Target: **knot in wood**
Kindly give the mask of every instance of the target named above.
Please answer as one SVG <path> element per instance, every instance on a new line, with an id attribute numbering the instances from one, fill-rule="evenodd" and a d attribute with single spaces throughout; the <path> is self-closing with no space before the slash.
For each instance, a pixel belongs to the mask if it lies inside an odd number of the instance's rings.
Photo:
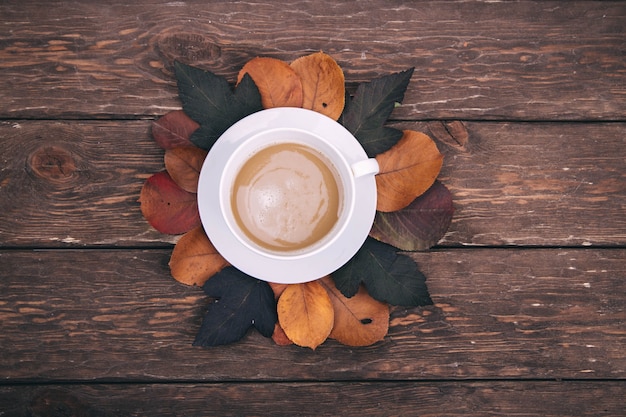
<path id="1" fill-rule="evenodd" d="M 88 407 L 77 397 L 66 391 L 58 389 L 46 389 L 38 393 L 32 401 L 30 405 L 33 415 L 40 416 L 62 415 L 82 417 L 92 415 Z"/>
<path id="2" fill-rule="evenodd" d="M 459 121 L 434 121 L 429 123 L 428 122 L 428 127 L 434 139 L 438 140 L 455 149 L 462 152 L 468 152 L 469 134 L 463 122 Z"/>
<path id="3" fill-rule="evenodd" d="M 176 60 L 187 64 L 213 62 L 221 56 L 221 48 L 209 39 L 200 34 L 188 33 L 177 33 L 173 34 L 167 34 L 158 38 L 156 43 L 158 50 L 170 63 Z"/>
<path id="4" fill-rule="evenodd" d="M 76 161 L 74 159 L 71 152 L 57 146 L 44 146 L 37 149 L 30 155 L 28 163 L 30 170 L 39 177 L 55 183 L 64 183 L 70 181 L 74 178 L 77 167 Z"/>

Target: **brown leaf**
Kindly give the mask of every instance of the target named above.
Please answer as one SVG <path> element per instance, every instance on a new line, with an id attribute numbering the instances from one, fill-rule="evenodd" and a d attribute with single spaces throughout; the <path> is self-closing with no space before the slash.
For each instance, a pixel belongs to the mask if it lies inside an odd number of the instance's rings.
<path id="1" fill-rule="evenodd" d="M 277 308 L 279 322 L 288 338 L 297 345 L 314 349 L 326 340 L 332 329 L 334 320 L 333 306 L 328 294 L 322 285 L 317 280 L 306 283 L 289 285 L 279 298 Z"/>
<path id="2" fill-rule="evenodd" d="M 454 211 L 452 196 L 449 190 L 438 180 L 424 193 L 403 209 L 387 213 L 377 211 L 370 236 L 404 251 L 426 250 L 438 243 L 445 235 L 451 222 Z"/>
<path id="3" fill-rule="evenodd" d="M 275 325 L 274 331 L 272 335 L 272 339 L 277 345 L 282 346 L 287 346 L 293 344 L 293 343 L 287 336 L 282 328 L 278 322 Z"/>
<path id="4" fill-rule="evenodd" d="M 178 281 L 184 284 L 201 286 L 211 277 L 229 264 L 217 251 L 208 238 L 203 228 L 199 226 L 184 234 L 177 243 L 172 253 L 169 264 L 172 276 Z"/>
<path id="5" fill-rule="evenodd" d="M 294 344 L 287 336 L 281 326 L 279 322 L 277 322 L 273 333 L 272 338 L 276 344 L 280 346 L 284 346 Z M 270 287 L 274 293 L 275 299 L 278 300 L 284 291 L 290 284 L 274 283 L 269 282 Z"/>
<path id="6" fill-rule="evenodd" d="M 204 161 L 207 155 L 207 151 L 194 146 L 183 146 L 169 149 L 165 152 L 164 160 L 166 169 L 176 184 L 188 192 L 197 193 L 198 182 L 201 168 Z"/>
<path id="7" fill-rule="evenodd" d="M 339 118 L 345 106 L 345 80 L 343 72 L 341 68 L 333 58 L 323 52 L 319 52 L 299 58 L 292 62 L 290 66 L 294 69 L 302 81 L 303 93 L 303 102 L 302 107 L 306 109 L 310 109 L 325 115 L 335 120 Z"/>
<path id="8" fill-rule="evenodd" d="M 160 172 L 151 176 L 145 183 L 141 191 L 139 201 L 141 205 L 141 210 L 143 215 L 150 224 L 161 233 L 172 234 L 182 234 L 200 225 L 200 218 L 198 210 L 196 194 L 187 192 L 181 188 L 175 183 L 167 172 Z"/>
<path id="9" fill-rule="evenodd" d="M 381 171 L 375 176 L 378 194 L 377 205 L 377 211 L 388 212 L 399 210 L 407 206 L 417 197 L 425 192 L 433 184 L 439 173 L 443 162 L 443 157 L 433 140 L 425 134 L 409 130 L 405 130 L 399 142 L 387 151 L 376 156 Z"/>
<path id="10" fill-rule="evenodd" d="M 279 299 L 283 292 L 289 285 L 290 284 L 276 283 L 268 282 L 273 292 L 274 292 L 275 298 L 277 301 Z"/>
<path id="11" fill-rule="evenodd" d="M 257 87 L 261 96 L 263 108 L 286 107 L 301 107 L 303 99 L 303 92 L 301 80 L 293 69 L 285 62 L 274 58 L 262 57 L 257 57 L 247 62 L 238 74 L 238 84 L 247 72 L 253 80 Z"/>
<path id="12" fill-rule="evenodd" d="M 199 124 L 194 121 L 181 110 L 176 110 L 166 114 L 157 120 L 152 125 L 152 136 L 159 146 L 165 150 L 180 146 L 188 146 L 192 145 L 190 138 L 193 132 L 199 128 Z"/>
<path id="13" fill-rule="evenodd" d="M 334 326 L 329 336 L 346 345 L 353 346 L 367 346 L 384 339 L 388 331 L 390 310 L 388 304 L 376 300 L 369 296 L 363 284 L 352 298 L 346 298 L 336 287 L 333 280 L 329 277 L 324 277 L 320 283 L 325 287 L 330 297 L 334 311 Z"/>

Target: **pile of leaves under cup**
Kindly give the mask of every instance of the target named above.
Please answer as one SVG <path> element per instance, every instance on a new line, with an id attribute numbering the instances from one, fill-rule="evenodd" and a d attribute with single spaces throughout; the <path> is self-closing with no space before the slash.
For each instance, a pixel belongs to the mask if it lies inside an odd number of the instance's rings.
<path id="1" fill-rule="evenodd" d="M 143 215 L 154 228 L 165 234 L 182 234 L 172 253 L 169 265 L 174 278 L 184 284 L 201 286 L 211 301 L 194 344 L 204 346 L 227 344 L 240 340 L 252 327 L 281 345 L 294 344 L 315 349 L 329 337 L 349 346 L 367 346 L 385 338 L 389 324 L 390 305 L 419 306 L 432 304 L 423 275 L 414 261 L 402 252 L 428 249 L 437 243 L 448 229 L 454 209 L 450 192 L 437 179 L 443 158 L 433 141 L 425 134 L 409 130 L 401 131 L 384 125 L 393 110 L 402 100 L 414 69 L 384 76 L 359 85 L 353 96 L 346 93 L 343 71 L 329 55 L 319 52 L 299 58 L 289 64 L 274 58 L 254 58 L 241 69 L 235 86 L 231 86 L 226 79 L 211 72 L 176 62 L 174 66 L 183 111 L 172 111 L 154 122 L 152 132 L 155 142 L 165 150 L 165 170 L 150 177 L 141 190 L 140 202 Z M 374 223 L 367 241 L 349 262 L 329 276 L 303 284 L 272 284 L 251 277 L 231 266 L 214 248 L 201 226 L 196 197 L 199 172 L 208 151 L 224 131 L 237 121 L 255 112 L 272 107 L 300 107 L 316 111 L 338 121 L 358 139 L 369 156 L 377 158 L 381 171 L 376 177 L 378 204 Z"/>

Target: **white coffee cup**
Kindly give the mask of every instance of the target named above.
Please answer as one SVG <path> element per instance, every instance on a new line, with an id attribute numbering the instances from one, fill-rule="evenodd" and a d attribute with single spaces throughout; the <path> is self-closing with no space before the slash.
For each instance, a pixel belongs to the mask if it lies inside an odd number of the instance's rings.
<path id="1" fill-rule="evenodd" d="M 376 185 L 374 177 L 379 169 L 376 159 L 368 157 L 357 139 L 339 123 L 319 113 L 300 108 L 275 108 L 254 113 L 231 126 L 218 140 L 210 150 L 201 171 L 198 190 L 198 205 L 203 226 L 209 238 L 220 254 L 231 264 L 251 276 L 271 282 L 284 283 L 297 283 L 315 280 L 331 273 L 347 262 L 360 248 L 368 235 L 374 219 L 376 204 Z M 294 250 L 272 250 L 255 243 L 241 228 L 233 215 L 232 196 L 234 181 L 242 167 L 255 153 L 278 144 L 298 144 L 318 152 L 322 160 L 327 161 L 335 173 L 341 196 L 337 221 L 327 234 L 308 246 Z"/>

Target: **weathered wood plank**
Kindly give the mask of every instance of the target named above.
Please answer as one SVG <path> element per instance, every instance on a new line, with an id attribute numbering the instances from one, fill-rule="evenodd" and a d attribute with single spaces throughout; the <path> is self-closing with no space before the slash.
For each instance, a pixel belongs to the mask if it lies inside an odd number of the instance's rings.
<path id="1" fill-rule="evenodd" d="M 624 303 L 626 295 L 626 249 L 569 249 L 501 250 L 473 248 L 412 254 L 427 278 L 434 305 L 423 308 L 396 308 L 391 317 L 389 335 L 381 343 L 365 348 L 350 348 L 329 340 L 314 351 L 293 346 L 281 347 L 253 332 L 236 344 L 208 349 L 191 346 L 201 320 L 206 299 L 200 289 L 177 284 L 168 274 L 169 250 L 107 250 L 0 251 L 0 352 L 0 374 L 4 383 L 53 381 L 121 380 L 126 381 L 312 381 L 460 379 L 494 378 L 545 379 L 623 379 L 626 375 L 626 313 Z"/>
<path id="2" fill-rule="evenodd" d="M 260 54 L 290 60 L 312 51 L 323 50 L 333 55 L 344 68 L 349 82 L 356 83 L 413 66 L 417 68 L 402 108 L 396 110 L 395 117 L 414 120 L 437 119 L 623 120 L 626 110 L 626 65 L 624 59 L 624 24 L 626 8 L 623 2 L 545 2 L 541 1 L 503 2 L 477 1 L 449 2 L 337 2 L 333 0 L 255 2 L 167 2 L 144 0 L 140 2 L 111 1 L 104 4 L 92 2 L 4 1 L 0 6 L 0 118 L 40 118 L 131 117 L 162 114 L 179 106 L 170 66 L 174 59 L 205 67 L 234 80 L 236 72 L 249 59 Z"/>
<path id="3" fill-rule="evenodd" d="M 624 245 L 626 241 L 626 145 L 626 123 L 597 123 L 587 124 L 466 122 L 467 140 L 462 146 L 449 137 L 440 122 L 427 123 L 405 123 L 397 126 L 425 132 L 438 139 L 438 145 L 445 157 L 441 179 L 453 192 L 456 211 L 449 232 L 441 243 L 445 245 Z M 163 153 L 150 138 L 150 121 L 55 122 L 47 121 L 0 122 L 0 160 L 3 164 L 0 176 L 0 246 L 48 247 L 74 245 L 153 245 L 172 241 L 173 237 L 159 234 L 150 227 L 141 215 L 137 201 L 142 184 L 149 175 L 163 169 Z M 462 125 L 457 121 L 458 135 L 462 136 Z"/>
<path id="4" fill-rule="evenodd" d="M 153 416 L 206 415 L 235 416 L 384 416 L 507 416 L 559 416 L 622 417 L 626 411 L 623 399 L 626 395 L 626 385 L 622 382 L 468 382 L 334 383 L 208 384 L 108 385 L 104 384 L 61 386 L 0 386 L 0 406 L 4 416 L 10 417 L 27 415 L 35 417 L 66 415 L 93 417 L 148 415 Z"/>

